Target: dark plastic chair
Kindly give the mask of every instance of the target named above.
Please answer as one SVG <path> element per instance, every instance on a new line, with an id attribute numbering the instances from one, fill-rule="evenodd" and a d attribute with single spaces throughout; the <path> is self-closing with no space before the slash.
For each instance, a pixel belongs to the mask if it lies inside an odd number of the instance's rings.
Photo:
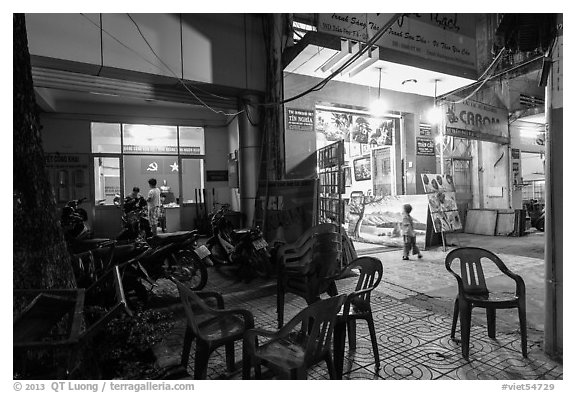
<path id="1" fill-rule="evenodd" d="M 378 286 L 382 278 L 383 270 L 382 264 L 379 259 L 372 257 L 360 257 L 353 261 L 347 268 L 344 274 L 353 269 L 359 269 L 360 273 L 356 287 L 354 292 L 348 294 L 347 298 L 341 313 L 338 314 L 334 335 L 334 355 L 337 377 L 341 380 L 343 368 L 343 361 L 346 331 L 348 331 L 348 335 L 349 347 L 351 351 L 356 350 L 356 321 L 360 319 L 365 320 L 368 326 L 376 364 L 376 368 L 380 368 L 380 363 L 377 340 L 372 313 L 370 301 L 371 292 Z"/>
<path id="2" fill-rule="evenodd" d="M 522 278 L 508 269 L 498 256 L 487 250 L 473 247 L 463 247 L 452 250 L 446 257 L 445 262 L 446 269 L 456 278 L 458 285 L 458 295 L 455 301 L 452 327 L 451 332 L 451 338 L 454 339 L 457 321 L 460 315 L 462 354 L 468 360 L 469 350 L 472 308 L 477 307 L 486 309 L 488 332 L 489 338 L 495 338 L 496 316 L 496 309 L 518 308 L 520 325 L 522 354 L 527 357 L 526 303 L 525 296 L 525 284 Z M 484 274 L 483 264 L 492 263 L 503 273 L 514 280 L 516 285 L 515 295 L 508 295 L 494 294 L 488 290 Z M 456 260 L 460 260 L 460 275 L 454 272 L 450 266 Z"/>
<path id="3" fill-rule="evenodd" d="M 181 365 L 186 370 L 191 348 L 192 339 L 196 337 L 196 345 L 194 375 L 194 379 L 206 379 L 208 362 L 211 353 L 219 347 L 225 346 L 226 352 L 226 362 L 228 371 L 234 371 L 235 366 L 234 355 L 234 342 L 242 339 L 246 331 L 254 327 L 254 319 L 252 313 L 243 309 L 224 309 L 223 297 L 218 293 L 206 291 L 200 292 L 194 292 L 175 279 L 171 278 L 177 285 L 181 300 L 184 307 L 188 322 L 185 334 Z M 209 307 L 203 299 L 214 298 L 217 303 L 217 309 Z"/>
<path id="4" fill-rule="evenodd" d="M 251 367 L 255 367 L 255 375 L 257 379 L 261 378 L 261 364 L 265 365 L 275 373 L 280 379 L 307 379 L 307 373 L 308 369 L 322 360 L 326 362 L 331 380 L 336 378 L 331 348 L 333 332 L 337 313 L 346 299 L 346 295 L 340 295 L 316 302 L 300 312 L 282 328 L 277 331 L 269 331 L 261 329 L 252 329 L 246 332 L 244 339 L 244 347 L 246 351 L 243 366 L 243 379 L 250 379 Z M 270 338 L 264 343 L 259 345 L 258 336 Z"/>
<path id="5" fill-rule="evenodd" d="M 331 296 L 337 295 L 337 290 L 334 281 L 340 274 L 342 258 L 342 249 L 341 234 L 335 224 L 322 224 L 307 232 L 306 239 L 299 239 L 295 246 L 289 245 L 282 246 L 279 250 L 277 289 L 277 300 L 278 328 L 282 327 L 284 315 L 284 304 L 285 294 L 289 292 L 304 298 L 308 305 L 318 301 L 322 293 L 327 293 Z M 321 228 L 321 232 L 316 231 Z"/>

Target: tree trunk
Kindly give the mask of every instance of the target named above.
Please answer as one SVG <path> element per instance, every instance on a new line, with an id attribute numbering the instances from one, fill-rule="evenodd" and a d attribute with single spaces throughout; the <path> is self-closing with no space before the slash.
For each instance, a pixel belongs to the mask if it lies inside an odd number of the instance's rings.
<path id="1" fill-rule="evenodd" d="M 46 174 L 44 153 L 42 148 L 38 115 L 34 93 L 24 14 L 13 14 L 13 21 L 13 183 L 13 287 L 18 289 L 35 288 L 45 289 L 54 288 L 74 288 L 76 285 L 64 237 L 60 226 L 54 197 L 50 188 Z"/>

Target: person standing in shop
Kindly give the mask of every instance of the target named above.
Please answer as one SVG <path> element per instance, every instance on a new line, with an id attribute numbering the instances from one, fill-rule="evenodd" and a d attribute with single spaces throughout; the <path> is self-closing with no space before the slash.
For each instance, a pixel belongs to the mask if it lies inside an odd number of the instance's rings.
<path id="1" fill-rule="evenodd" d="M 159 214 L 160 206 L 160 189 L 156 187 L 157 183 L 156 179 L 152 178 L 148 180 L 150 188 L 148 195 L 147 201 L 148 205 L 148 216 L 151 228 L 152 234 L 155 235 L 157 234 L 157 230 Z"/>

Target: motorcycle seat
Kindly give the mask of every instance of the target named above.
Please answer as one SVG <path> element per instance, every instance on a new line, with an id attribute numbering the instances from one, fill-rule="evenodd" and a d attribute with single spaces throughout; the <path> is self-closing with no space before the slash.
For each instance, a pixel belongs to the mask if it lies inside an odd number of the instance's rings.
<path id="1" fill-rule="evenodd" d="M 249 228 L 243 228 L 241 229 L 236 229 L 232 230 L 231 235 L 233 241 L 236 241 L 251 233 L 251 229 Z"/>
<path id="2" fill-rule="evenodd" d="M 148 243 L 153 246 L 156 247 L 167 244 L 176 242 L 180 242 L 188 239 L 195 235 L 196 235 L 196 231 L 177 231 L 179 232 L 165 233 L 161 234 L 157 234 L 153 236 L 148 239 Z"/>

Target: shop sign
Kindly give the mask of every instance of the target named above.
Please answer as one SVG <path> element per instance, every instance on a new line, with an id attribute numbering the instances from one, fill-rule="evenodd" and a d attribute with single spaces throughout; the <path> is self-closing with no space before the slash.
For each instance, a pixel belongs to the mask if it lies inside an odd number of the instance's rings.
<path id="1" fill-rule="evenodd" d="M 213 182 L 228 182 L 229 179 L 227 170 L 209 170 L 207 171 L 206 172 L 206 181 Z"/>
<path id="2" fill-rule="evenodd" d="M 287 108 L 287 129 L 297 131 L 313 131 L 314 117 L 314 111 L 310 110 Z"/>
<path id="3" fill-rule="evenodd" d="M 452 136 L 489 141 L 500 143 L 508 143 L 508 120 L 506 108 L 500 108 L 474 101 L 468 100 L 461 103 L 442 104 L 445 116 L 446 134 Z"/>
<path id="4" fill-rule="evenodd" d="M 435 156 L 435 148 L 434 141 L 430 139 L 422 138 L 417 138 L 417 142 L 416 145 L 417 149 L 416 153 L 417 155 L 426 156 Z"/>
<path id="5" fill-rule="evenodd" d="M 124 153 L 148 153 L 171 154 L 177 154 L 178 150 L 177 146 L 167 146 L 145 145 L 124 145 L 123 150 Z M 180 146 L 180 154 L 200 155 L 200 147 L 184 147 Z"/>
<path id="6" fill-rule="evenodd" d="M 440 13 L 423 14 L 411 13 L 401 15 L 375 44 L 381 47 L 395 50 L 413 55 L 418 57 L 465 67 L 476 71 L 476 45 L 475 18 L 474 14 Z M 318 31 L 335 35 L 345 38 L 365 42 L 372 38 L 383 26 L 391 20 L 394 14 L 379 13 L 375 14 L 345 13 L 328 13 L 319 15 Z"/>
<path id="7" fill-rule="evenodd" d="M 420 136 L 431 136 L 431 126 L 429 125 L 424 124 L 420 124 L 419 128 L 419 132 Z"/>
<path id="8" fill-rule="evenodd" d="M 513 149 L 515 148 L 511 149 L 511 153 L 512 159 L 520 159 L 520 149 Z"/>
<path id="9" fill-rule="evenodd" d="M 45 163 L 47 168 L 62 168 L 81 167 L 86 168 L 88 165 L 88 160 L 86 155 L 72 154 L 45 154 Z"/>

